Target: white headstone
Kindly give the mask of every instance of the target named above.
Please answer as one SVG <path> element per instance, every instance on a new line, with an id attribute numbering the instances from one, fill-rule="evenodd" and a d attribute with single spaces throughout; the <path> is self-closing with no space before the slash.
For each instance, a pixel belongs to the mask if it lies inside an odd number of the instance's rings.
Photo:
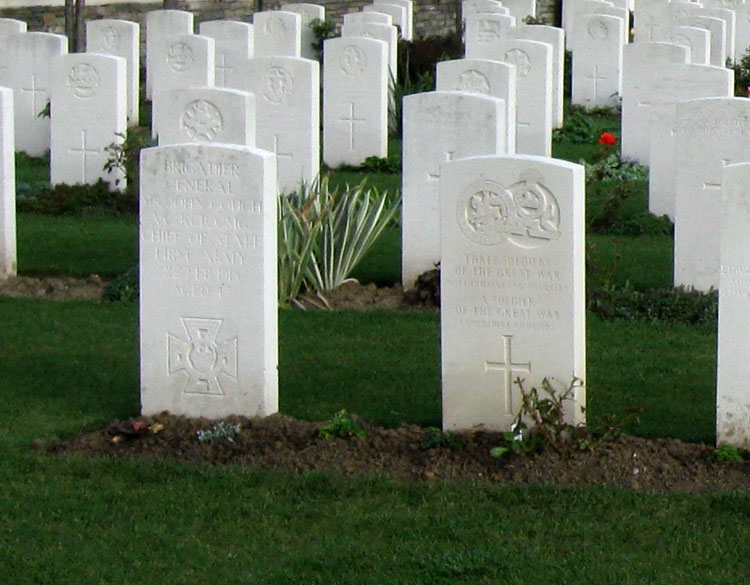
<path id="1" fill-rule="evenodd" d="M 215 51 L 215 87 L 235 87 L 236 81 L 241 75 L 240 69 L 245 60 L 253 56 L 253 25 L 244 22 L 227 20 L 203 21 L 199 27 L 200 34 L 214 39 Z"/>
<path id="2" fill-rule="evenodd" d="M 750 161 L 750 99 L 733 97 L 692 100 L 678 103 L 675 127 L 675 142 L 678 146 L 675 167 L 676 182 L 674 256 L 674 286 L 682 285 L 703 291 L 719 287 L 719 252 L 720 200 L 723 168 L 729 164 Z"/>
<path id="3" fill-rule="evenodd" d="M 366 12 L 362 12 L 348 13 L 343 15 L 343 24 L 350 24 L 366 22 L 380 24 L 393 25 L 393 17 L 387 14 L 378 12 Z"/>
<path id="4" fill-rule="evenodd" d="M 403 7 L 405 11 L 405 19 L 401 28 L 402 32 L 402 36 L 404 40 L 413 40 L 413 7 L 414 3 L 413 0 L 374 0 L 374 5 L 387 4 Z"/>
<path id="5" fill-rule="evenodd" d="M 177 89 L 183 89 L 191 87 L 213 87 L 215 80 L 215 47 L 213 38 L 198 35 L 172 36 L 167 44 L 167 51 L 165 57 L 153 63 L 155 76 L 153 88 L 153 110 L 160 110 L 158 103 L 164 93 Z M 152 119 L 152 136 L 158 136 L 158 115 Z"/>
<path id="6" fill-rule="evenodd" d="M 476 45 L 470 50 L 471 45 L 467 42 L 466 58 L 495 59 L 514 64 L 517 72 L 516 153 L 531 154 L 542 156 L 551 156 L 552 108 L 552 48 L 550 44 L 525 40 L 501 38 L 501 39 Z"/>
<path id="7" fill-rule="evenodd" d="M 668 11 L 670 2 L 663 0 L 636 0 L 633 12 L 634 22 L 634 42 L 638 43 L 647 42 L 661 42 L 657 40 L 663 36 L 661 29 L 669 26 L 673 23 L 670 15 Z"/>
<path id="8" fill-rule="evenodd" d="M 735 60 L 738 62 L 745 56 L 750 45 L 750 3 L 738 3 L 734 3 L 734 10 L 736 14 L 736 26 L 735 49 Z"/>
<path id="9" fill-rule="evenodd" d="M 0 18 L 0 86 L 9 86 L 8 69 L 8 65 L 6 55 L 6 40 L 8 35 L 13 34 L 22 33 L 27 31 L 27 26 L 26 22 L 9 18 Z"/>
<path id="10" fill-rule="evenodd" d="M 487 13 L 467 14 L 465 18 L 465 57 L 470 58 L 485 58 L 500 59 L 493 51 L 492 44 L 507 37 L 504 33 L 504 29 L 516 26 L 515 18 L 501 14 Z"/>
<path id="11" fill-rule="evenodd" d="M 730 9 L 714 7 L 710 8 L 705 7 L 698 12 L 701 16 L 716 17 L 725 21 L 725 51 L 726 49 L 725 58 L 735 62 L 736 59 L 735 55 L 736 33 L 736 22 L 737 20 L 735 11 Z"/>
<path id="12" fill-rule="evenodd" d="M 50 147 L 50 117 L 39 116 L 45 109 L 49 101 L 51 61 L 54 57 L 67 53 L 67 38 L 61 35 L 37 32 L 28 32 L 8 35 L 6 42 L 8 73 L 8 86 L 14 89 L 15 148 L 32 156 L 42 156 Z"/>
<path id="13" fill-rule="evenodd" d="M 51 89 L 51 129 L 50 178 L 52 184 L 92 184 L 103 178 L 109 184 L 111 189 L 125 189 L 125 178 L 120 168 L 109 172 L 103 168 L 111 155 L 104 149 L 112 144 L 122 144 L 127 127 L 127 117 L 126 60 L 120 57 L 90 53 L 74 53 L 56 57 L 52 62 Z"/>
<path id="14" fill-rule="evenodd" d="M 256 12 L 253 17 L 254 27 L 254 50 L 253 55 L 257 57 L 272 56 L 282 56 L 301 57 L 301 39 L 302 21 L 300 15 L 293 12 L 277 10 L 273 11 Z"/>
<path id="15" fill-rule="evenodd" d="M 341 30 L 341 37 L 361 37 L 370 38 L 386 42 L 388 46 L 389 74 L 394 80 L 397 80 L 398 66 L 398 32 L 396 26 L 362 22 L 342 25 Z"/>
<path id="16" fill-rule="evenodd" d="M 543 379 L 548 378 L 556 390 L 564 391 L 575 377 L 585 381 L 585 263 L 584 224 L 585 174 L 582 166 L 563 161 L 531 156 L 498 156 L 467 159 L 442 164 L 440 186 L 441 216 L 441 329 L 443 406 L 443 426 L 446 430 L 483 428 L 508 431 L 520 409 L 520 395 L 515 379 L 522 378 L 527 391 L 536 386 L 541 392 Z M 564 415 L 570 424 L 584 423 L 585 390 L 578 386 Z"/>
<path id="17" fill-rule="evenodd" d="M 10 88 L 0 87 L 0 233 L 0 281 L 16 275 L 17 271 L 16 236 L 16 211 L 15 202 L 16 198 L 15 177 L 13 92 Z"/>
<path id="18" fill-rule="evenodd" d="M 686 26 L 693 26 L 706 29 L 711 33 L 710 40 L 711 44 L 710 55 L 710 64 L 716 66 L 725 66 L 727 50 L 726 36 L 726 22 L 719 18 L 703 16 L 690 15 L 684 18 L 676 19 L 675 24 Z"/>
<path id="19" fill-rule="evenodd" d="M 713 97 L 730 97 L 733 86 L 733 72 L 727 69 L 710 66 L 693 66 L 702 68 L 685 68 L 681 71 L 674 72 L 678 77 L 671 76 L 671 81 L 681 84 L 685 84 L 686 88 L 681 97 L 668 99 L 658 93 L 653 97 L 657 98 L 650 107 L 648 128 L 649 144 L 649 211 L 657 216 L 666 215 L 674 222 L 675 218 L 676 179 L 676 158 L 682 149 L 675 136 L 676 110 L 676 103 L 683 100 Z M 722 88 L 717 94 L 717 85 Z"/>
<path id="20" fill-rule="evenodd" d="M 155 104 L 160 110 L 153 115 L 158 116 L 159 137 L 159 146 L 184 143 L 232 144 L 246 146 L 255 146 L 255 96 L 247 92 L 224 88 L 188 88 L 172 90 L 164 93 Z"/>
<path id="21" fill-rule="evenodd" d="M 628 43 L 629 37 L 628 24 L 629 26 L 629 12 L 625 9 L 616 7 L 609 2 L 605 2 L 600 0 L 585 0 L 581 5 L 581 9 L 577 12 L 570 37 L 567 43 L 568 49 L 575 52 L 576 48 L 575 42 L 580 38 L 588 36 L 591 32 L 589 29 L 589 19 L 582 23 L 582 18 L 598 15 L 617 17 L 621 19 L 624 23 L 621 31 L 621 41 L 623 45 Z"/>
<path id="22" fill-rule="evenodd" d="M 141 152 L 140 221 L 140 328 L 141 414 L 152 415 L 166 410 L 178 415 L 216 419 L 232 415 L 265 416 L 277 412 L 277 271 L 275 158 L 272 153 L 248 147 L 204 144 L 198 145 L 176 145 L 146 149 Z"/>
<path id="23" fill-rule="evenodd" d="M 499 98 L 452 91 L 436 91 L 405 96 L 403 107 L 403 163 L 402 186 L 403 202 L 402 225 L 402 282 L 405 289 L 412 288 L 419 274 L 435 268 L 440 261 L 440 164 L 446 161 L 470 156 L 506 153 L 504 118 L 506 104 Z"/>
<path id="24" fill-rule="evenodd" d="M 317 40 L 313 32 L 311 25 L 313 21 L 325 21 L 325 7 L 321 5 L 308 3 L 293 3 L 282 5 L 285 11 L 293 12 L 300 15 L 301 19 L 301 57 L 315 60 L 319 60 L 319 53 L 316 46 Z"/>
<path id="25" fill-rule="evenodd" d="M 171 37 L 189 35 L 194 32 L 193 16 L 191 12 L 176 10 L 156 10 L 146 13 L 146 99 L 153 99 L 153 83 L 156 64 L 164 61 L 167 57 L 168 43 Z"/>
<path id="26" fill-rule="evenodd" d="M 594 107 L 615 107 L 619 102 L 622 91 L 622 73 L 623 53 L 622 34 L 625 24 L 621 18 L 603 15 L 581 15 L 578 21 L 578 32 L 585 31 L 576 41 L 573 53 L 572 72 L 572 92 L 571 103 L 589 108 Z"/>
<path id="27" fill-rule="evenodd" d="M 502 0 L 502 4 L 510 10 L 510 15 L 514 17 L 519 24 L 523 22 L 528 17 L 535 18 L 537 13 L 536 8 L 536 0 Z"/>
<path id="28" fill-rule="evenodd" d="M 649 152 L 648 126 L 649 120 L 649 109 L 654 102 L 652 95 L 652 88 L 654 80 L 662 69 L 667 69 L 674 64 L 686 64 L 689 59 L 689 49 L 678 45 L 660 42 L 639 42 L 625 46 L 623 52 L 623 78 L 621 128 L 621 154 L 624 158 L 644 163 L 648 160 Z M 675 92 L 679 93 L 684 88 L 675 88 Z"/>
<path id="29" fill-rule="evenodd" d="M 675 25 L 665 29 L 666 37 L 664 41 L 683 46 L 688 47 L 690 51 L 690 62 L 694 64 L 703 65 L 710 65 L 710 32 L 703 28 Z"/>
<path id="30" fill-rule="evenodd" d="M 745 449 L 750 447 L 750 389 L 747 382 L 750 377 L 750 338 L 747 334 L 747 325 L 750 320 L 750 264 L 747 253 L 750 246 L 748 226 L 750 222 L 750 163 L 728 165 L 724 170 L 721 196 L 720 255 L 716 416 L 717 444 L 728 444 Z"/>
<path id="31" fill-rule="evenodd" d="M 388 48 L 385 42 L 359 37 L 342 37 L 324 41 L 323 108 L 323 162 L 333 168 L 344 164 L 358 166 L 369 156 L 387 157 L 388 69 Z"/>
<path id="32" fill-rule="evenodd" d="M 255 94 L 256 106 L 256 145 L 277 154 L 278 190 L 283 193 L 290 193 L 298 190 L 300 183 L 311 184 L 319 173 L 320 161 L 320 86 L 319 63 L 313 60 L 288 57 L 256 57 L 248 61 L 245 66 L 244 89 Z"/>
<path id="33" fill-rule="evenodd" d="M 363 11 L 378 12 L 390 15 L 393 21 L 393 25 L 398 26 L 400 35 L 405 40 L 411 40 L 408 29 L 406 28 L 407 18 L 407 10 L 404 6 L 390 3 L 380 3 L 378 4 L 366 5 L 363 7 Z"/>
<path id="34" fill-rule="evenodd" d="M 511 154 L 515 153 L 516 141 L 516 73 L 515 66 L 509 63 L 482 59 L 457 59 L 436 63 L 436 90 L 441 91 L 459 91 L 496 97 L 504 100 L 507 121 L 505 121 L 506 133 L 505 141 L 507 152 Z"/>
<path id="35" fill-rule="evenodd" d="M 528 25 L 523 24 L 503 30 L 503 34 L 510 38 L 523 39 L 547 43 L 552 46 L 552 128 L 563 127 L 563 111 L 564 107 L 563 96 L 564 92 L 565 38 L 565 31 L 561 28 L 542 25 Z"/>
<path id="36" fill-rule="evenodd" d="M 140 26 L 136 23 L 124 20 L 105 19 L 86 22 L 87 52 L 106 54 L 121 57 L 126 60 L 127 111 L 128 125 L 139 125 L 139 116 L 140 56 L 139 46 L 140 32 Z"/>

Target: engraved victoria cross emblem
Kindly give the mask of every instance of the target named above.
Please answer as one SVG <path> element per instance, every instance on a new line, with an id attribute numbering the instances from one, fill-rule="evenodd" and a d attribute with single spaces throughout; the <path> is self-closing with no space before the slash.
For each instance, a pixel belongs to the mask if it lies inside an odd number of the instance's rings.
<path id="1" fill-rule="evenodd" d="M 187 379 L 182 393 L 224 396 L 223 382 L 228 380 L 236 382 L 238 377 L 237 346 L 238 341 L 237 336 L 222 342 L 217 342 L 218 333 L 223 323 L 223 319 L 184 318 L 180 319 L 188 336 L 188 342 L 168 332 L 168 374 L 187 373 Z"/>

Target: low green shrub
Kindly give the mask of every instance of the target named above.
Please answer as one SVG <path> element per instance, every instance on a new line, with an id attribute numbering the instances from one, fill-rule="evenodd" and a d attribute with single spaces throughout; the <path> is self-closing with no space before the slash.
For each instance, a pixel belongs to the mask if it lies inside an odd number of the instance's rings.
<path id="1" fill-rule="evenodd" d="M 420 450 L 441 449 L 458 450 L 463 444 L 462 439 L 455 433 L 451 431 L 442 431 L 436 427 L 429 427 L 423 432 L 420 444 Z"/>
<path id="2" fill-rule="evenodd" d="M 110 301 L 134 302 L 138 300 L 139 288 L 139 280 L 138 267 L 134 267 L 119 276 L 108 284 L 105 290 L 104 299 Z"/>
<path id="3" fill-rule="evenodd" d="M 367 438 L 367 433 L 347 411 L 343 409 L 338 412 L 328 421 L 320 426 L 318 433 L 321 438 L 329 440 L 340 438 L 346 439 L 354 437 L 362 439 Z"/>
<path id="4" fill-rule="evenodd" d="M 110 215 L 133 214 L 137 212 L 137 203 L 131 193 L 112 190 L 104 180 L 101 179 L 92 185 L 75 184 L 77 185 L 59 184 L 55 186 L 23 183 L 17 184 L 16 193 L 16 210 L 20 212 L 55 215 Z"/>

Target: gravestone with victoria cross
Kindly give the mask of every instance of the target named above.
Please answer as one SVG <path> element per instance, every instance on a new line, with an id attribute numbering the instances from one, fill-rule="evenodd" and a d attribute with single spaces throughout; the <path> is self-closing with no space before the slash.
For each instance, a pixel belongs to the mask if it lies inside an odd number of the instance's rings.
<path id="1" fill-rule="evenodd" d="M 255 94 L 256 104 L 256 145 L 277 154 L 278 187 L 281 193 L 289 193 L 299 190 L 300 183 L 311 184 L 319 173 L 320 162 L 320 82 L 319 63 L 314 60 L 290 57 L 257 57 L 247 61 L 243 67 L 242 88 Z"/>
<path id="2" fill-rule="evenodd" d="M 176 10 L 155 10 L 147 13 L 146 18 L 146 93 L 147 99 L 154 99 L 153 86 L 154 80 L 159 74 L 156 70 L 157 64 L 161 63 L 167 58 L 170 38 L 176 36 L 181 36 L 193 34 L 194 30 L 193 16 L 191 12 Z"/>
<path id="3" fill-rule="evenodd" d="M 166 410 L 178 415 L 216 419 L 232 415 L 264 416 L 277 412 L 277 271 L 275 158 L 272 153 L 250 147 L 200 144 L 146 148 L 141 155 L 140 218 L 140 298 L 141 414 L 150 415 Z"/>
<path id="4" fill-rule="evenodd" d="M 138 24 L 130 21 L 111 19 L 88 21 L 86 25 L 87 51 L 91 53 L 99 53 L 121 57 L 126 60 L 127 109 L 128 125 L 139 125 L 139 91 L 140 69 L 140 53 L 139 48 L 140 28 Z"/>
<path id="5" fill-rule="evenodd" d="M 520 153 L 547 156 L 551 156 L 552 112 L 552 48 L 550 44 L 520 39 L 502 38 L 472 45 L 468 43 L 467 31 L 467 58 L 493 59 L 515 64 L 517 75 L 516 152 Z"/>
<path id="6" fill-rule="evenodd" d="M 325 21 L 325 7 L 317 4 L 305 3 L 292 3 L 283 5 L 283 10 L 296 13 L 301 17 L 301 57 L 315 60 L 319 60 L 319 52 L 316 46 L 317 41 L 311 25 L 313 21 Z"/>
<path id="7" fill-rule="evenodd" d="M 332 168 L 345 164 L 358 166 L 369 156 L 383 158 L 387 156 L 388 90 L 388 46 L 382 41 L 357 37 L 342 37 L 324 41 L 323 90 L 323 162 Z"/>
<path id="8" fill-rule="evenodd" d="M 509 63 L 484 59 L 457 59 L 436 63 L 436 90 L 441 91 L 458 91 L 496 97 L 501 99 L 505 102 L 506 153 L 515 153 L 516 133 L 516 73 L 515 66 Z"/>
<path id="9" fill-rule="evenodd" d="M 301 35 L 302 21 L 299 14 L 280 10 L 272 11 L 256 12 L 253 17 L 254 29 L 254 49 L 253 53 L 254 57 L 279 56 L 301 57 Z"/>
<path id="10" fill-rule="evenodd" d="M 237 80 L 241 74 L 240 68 L 245 61 L 253 55 L 253 25 L 244 22 L 227 20 L 203 21 L 199 26 L 200 34 L 214 39 L 215 45 L 215 83 L 216 87 L 236 88 Z"/>
<path id="11" fill-rule="evenodd" d="M 640 42 L 626 45 L 623 50 L 623 83 L 621 125 L 621 152 L 623 157 L 647 165 L 649 154 L 648 126 L 650 117 L 649 109 L 654 102 L 652 94 L 652 85 L 662 70 L 668 70 L 673 64 L 687 64 L 689 60 L 689 48 L 675 44 L 659 42 Z M 676 87 L 675 91 L 679 93 L 686 87 Z"/>
<path id="12" fill-rule="evenodd" d="M 623 50 L 622 35 L 625 24 L 621 18 L 604 15 L 581 15 L 577 21 L 578 29 L 582 34 L 576 41 L 572 59 L 572 92 L 571 103 L 589 108 L 596 107 L 615 107 L 619 102 L 622 91 L 622 76 Z"/>
<path id="13" fill-rule="evenodd" d="M 405 289 L 411 288 L 419 275 L 434 268 L 440 262 L 439 207 L 440 164 L 446 161 L 471 156 L 507 153 L 505 125 L 505 102 L 497 97 L 453 91 L 434 91 L 405 96 L 403 104 L 403 162 L 402 185 L 403 200 L 402 235 L 402 283 Z"/>
<path id="14" fill-rule="evenodd" d="M 50 116 L 40 116 L 45 109 L 49 101 L 51 61 L 54 57 L 67 53 L 67 39 L 61 35 L 37 32 L 10 34 L 6 40 L 8 72 L 8 86 L 14 90 L 15 147 L 19 151 L 25 152 L 31 156 L 42 156 L 50 147 Z"/>
<path id="15" fill-rule="evenodd" d="M 13 89 L 0 87 L 0 281 L 16 275 L 17 271 L 16 224 L 16 207 L 14 131 L 13 100 Z"/>
<path id="16" fill-rule="evenodd" d="M 173 90 L 164 93 L 156 104 L 159 108 L 152 113 L 158 117 L 159 133 L 158 140 L 160 146 L 191 142 L 213 144 L 225 143 L 246 146 L 255 146 L 255 96 L 247 92 L 224 88 L 189 88 Z"/>
<path id="17" fill-rule="evenodd" d="M 125 178 L 121 169 L 117 168 L 109 172 L 103 168 L 111 155 L 104 149 L 111 144 L 122 144 L 127 127 L 126 60 L 120 57 L 91 53 L 75 53 L 56 57 L 52 62 L 51 93 L 51 107 L 55 113 L 51 121 L 50 179 L 52 184 L 92 184 L 101 179 L 109 183 L 110 189 L 125 189 Z"/>
<path id="18" fill-rule="evenodd" d="M 539 388 L 546 377 L 556 390 L 565 390 L 575 377 L 585 380 L 584 209 L 585 176 L 583 166 L 542 157 L 512 155 L 469 158 L 445 163 L 441 167 L 440 195 L 441 207 L 441 338 L 444 429 L 491 429 L 508 431 L 520 409 L 521 397 L 515 379 L 524 379 L 524 389 Z M 566 406 L 565 417 L 571 424 L 584 423 L 585 391 L 579 386 Z"/>
<path id="19" fill-rule="evenodd" d="M 651 96 L 649 110 L 649 121 L 647 130 L 649 141 L 649 212 L 659 216 L 667 214 L 674 222 L 675 218 L 676 178 L 676 161 L 682 150 L 681 145 L 675 135 L 676 103 L 683 100 L 713 97 L 728 97 L 732 95 L 734 84 L 733 70 L 721 67 L 681 64 L 664 68 L 663 78 L 657 80 L 657 84 L 651 85 Z"/>
<path id="20" fill-rule="evenodd" d="M 167 52 L 163 59 L 153 64 L 158 75 L 155 80 L 153 89 L 154 95 L 153 103 L 155 109 L 159 109 L 158 101 L 162 98 L 161 94 L 176 89 L 182 89 L 192 87 L 213 87 L 215 79 L 215 44 L 212 38 L 199 35 L 172 36 L 167 44 Z M 155 138 L 159 134 L 158 121 L 156 117 L 152 122 L 152 134 Z"/>
<path id="21" fill-rule="evenodd" d="M 750 99 L 730 97 L 691 100 L 677 103 L 674 131 L 677 151 L 675 170 L 676 180 L 674 254 L 674 283 L 702 291 L 719 287 L 720 252 L 718 235 L 720 223 L 720 202 L 723 170 L 728 164 L 750 161 Z"/>
<path id="22" fill-rule="evenodd" d="M 727 165 L 723 173 L 721 199 L 721 220 L 719 233 L 720 255 L 716 413 L 716 441 L 718 445 L 726 443 L 737 447 L 746 449 L 750 447 L 750 390 L 747 383 L 750 378 L 750 338 L 747 334 L 747 325 L 750 320 L 750 263 L 747 252 L 750 247 L 750 204 L 750 163 Z"/>

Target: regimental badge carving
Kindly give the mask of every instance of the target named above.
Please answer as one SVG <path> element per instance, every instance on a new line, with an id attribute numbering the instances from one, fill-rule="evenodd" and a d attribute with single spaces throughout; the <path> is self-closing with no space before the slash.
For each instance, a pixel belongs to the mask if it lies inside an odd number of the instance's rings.
<path id="1" fill-rule="evenodd" d="M 281 17 L 276 16 L 268 19 L 267 20 L 264 26 L 264 31 L 266 35 L 271 36 L 279 36 L 284 34 L 287 29 L 286 24 Z"/>
<path id="2" fill-rule="evenodd" d="M 187 342 L 176 335 L 168 333 L 168 371 L 170 375 L 184 372 L 188 378 L 183 389 L 184 394 L 199 394 L 215 396 L 224 396 L 223 384 L 228 381 L 236 382 L 238 377 L 238 340 L 237 336 L 222 342 L 217 341 L 218 334 L 223 323 L 222 319 L 185 318 L 180 318 L 188 338 Z"/>
<path id="3" fill-rule="evenodd" d="M 114 26 L 107 26 L 101 30 L 100 47 L 101 50 L 108 53 L 115 52 L 119 49 L 121 36 L 119 31 Z"/>
<path id="4" fill-rule="evenodd" d="M 205 100 L 196 100 L 187 105 L 180 119 L 181 128 L 190 138 L 199 142 L 213 142 L 219 133 L 223 128 L 223 117 L 219 109 L 213 104 Z"/>
<path id="5" fill-rule="evenodd" d="M 471 240 L 482 245 L 493 245 L 506 241 L 523 248 L 535 248 L 560 237 L 559 227 L 560 217 L 559 207 L 556 198 L 544 184 L 538 172 L 531 170 L 520 174 L 518 182 L 507 186 L 488 180 L 479 181 L 468 186 L 459 197 L 457 204 L 457 218 L 460 229 Z"/>
<path id="6" fill-rule="evenodd" d="M 488 94 L 490 91 L 490 83 L 486 76 L 480 72 L 472 69 L 462 73 L 459 78 L 458 90 L 474 93 Z"/>
<path id="7" fill-rule="evenodd" d="M 477 40 L 480 42 L 487 42 L 500 39 L 500 23 L 492 20 L 479 20 L 477 23 Z"/>
<path id="8" fill-rule="evenodd" d="M 363 50 L 357 46 L 351 45 L 344 48 L 341 55 L 339 63 L 342 71 L 347 75 L 354 76 L 359 75 L 365 71 L 367 64 L 367 59 Z"/>
<path id="9" fill-rule="evenodd" d="M 526 52 L 517 48 L 506 51 L 504 60 L 516 66 L 517 75 L 524 77 L 530 72 L 531 66 L 531 60 Z"/>
<path id="10" fill-rule="evenodd" d="M 180 72 L 188 69 L 193 65 L 194 59 L 193 49 L 185 42 L 178 41 L 169 44 L 168 49 L 167 60 L 171 68 L 175 71 Z"/>
<path id="11" fill-rule="evenodd" d="M 97 71 L 92 65 L 85 63 L 79 63 L 70 70 L 67 81 L 68 86 L 76 97 L 83 99 L 89 98 L 97 93 L 100 83 L 100 78 Z"/>
<path id="12" fill-rule="evenodd" d="M 265 99 L 273 103 L 286 103 L 291 95 L 294 87 L 293 79 L 287 70 L 281 67 L 271 67 L 265 73 L 263 86 L 261 92 Z"/>
<path id="13" fill-rule="evenodd" d="M 587 31 L 591 39 L 598 41 L 601 41 L 606 39 L 609 33 L 608 28 L 606 24 L 603 20 L 599 19 L 595 19 L 590 21 L 587 28 Z"/>

